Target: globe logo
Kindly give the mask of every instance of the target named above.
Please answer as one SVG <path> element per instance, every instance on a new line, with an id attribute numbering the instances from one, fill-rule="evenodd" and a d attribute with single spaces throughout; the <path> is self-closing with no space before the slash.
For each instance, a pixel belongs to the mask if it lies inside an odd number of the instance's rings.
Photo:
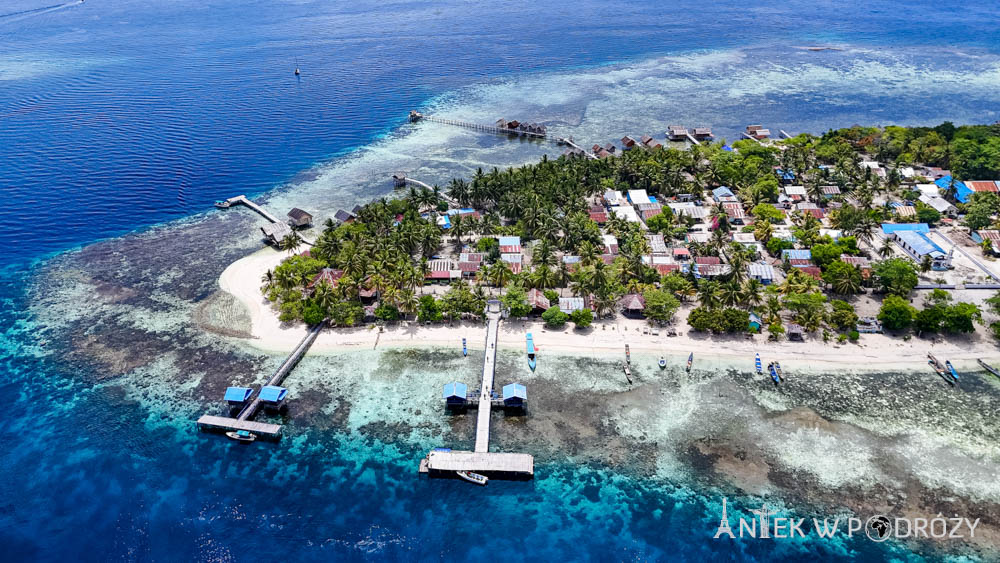
<path id="1" fill-rule="evenodd" d="M 885 541 L 892 533 L 891 522 L 886 516 L 880 515 L 870 517 L 866 523 L 865 530 L 866 534 L 872 541 L 879 542 Z"/>

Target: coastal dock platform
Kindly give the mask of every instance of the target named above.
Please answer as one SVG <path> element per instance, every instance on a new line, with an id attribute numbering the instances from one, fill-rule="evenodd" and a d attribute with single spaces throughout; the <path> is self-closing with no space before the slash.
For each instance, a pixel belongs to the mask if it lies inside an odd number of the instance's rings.
<path id="1" fill-rule="evenodd" d="M 212 415 L 202 415 L 196 423 L 200 431 L 223 432 L 245 430 L 263 437 L 278 439 L 281 435 L 281 426 L 275 424 L 254 422 L 253 420 L 263 403 L 260 397 L 260 387 L 253 392 L 250 402 L 245 405 L 235 418 Z M 311 329 L 287 358 L 262 387 L 280 385 L 309 349 L 316 339 L 325 323 L 319 323 Z"/>
<path id="2" fill-rule="evenodd" d="M 420 463 L 419 473 L 425 473 L 467 471 L 513 476 L 530 477 L 534 474 L 533 458 L 530 454 L 516 453 L 458 451 L 432 451 Z"/>
<path id="3" fill-rule="evenodd" d="M 225 204 L 222 208 L 229 208 L 236 205 L 244 205 L 262 216 L 272 225 L 284 227 L 275 231 L 275 236 L 280 238 L 286 234 L 293 232 L 286 222 L 280 220 L 261 206 L 251 201 L 244 195 L 240 195 L 224 200 Z M 314 245 L 313 241 L 299 235 L 302 242 L 310 246 Z"/>
<path id="4" fill-rule="evenodd" d="M 496 365 L 496 351 L 501 313 L 501 303 L 495 299 L 487 303 L 486 315 L 488 323 L 482 373 L 482 380 L 477 401 L 472 402 L 478 409 L 474 451 L 453 451 L 442 448 L 433 450 L 419 462 L 419 473 L 434 475 L 446 475 L 458 472 L 470 472 L 490 474 L 516 478 L 533 478 L 533 458 L 530 454 L 489 452 L 490 426 L 490 416 L 494 405 L 502 405 L 504 401 L 494 398 L 493 389 Z"/>

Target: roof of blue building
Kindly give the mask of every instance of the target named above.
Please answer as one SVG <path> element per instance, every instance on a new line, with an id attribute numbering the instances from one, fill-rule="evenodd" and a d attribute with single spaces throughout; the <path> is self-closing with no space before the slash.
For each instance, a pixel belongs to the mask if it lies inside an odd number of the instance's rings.
<path id="1" fill-rule="evenodd" d="M 258 397 L 263 401 L 270 402 L 279 402 L 285 398 L 287 394 L 287 389 L 282 387 L 274 386 L 263 386 Z"/>
<path id="2" fill-rule="evenodd" d="M 793 171 L 785 171 L 778 167 L 775 171 L 777 175 L 783 179 L 787 180 L 791 180 L 795 179 L 795 175 Z"/>
<path id="3" fill-rule="evenodd" d="M 520 246 L 521 242 L 519 236 L 498 236 L 499 242 L 499 246 Z"/>
<path id="4" fill-rule="evenodd" d="M 228 387 L 225 393 L 224 400 L 240 402 L 244 401 L 249 397 L 252 392 L 252 389 L 248 387 Z"/>
<path id="5" fill-rule="evenodd" d="M 905 231 L 923 233 L 928 233 L 930 230 L 928 224 L 924 223 L 882 223 L 882 229 L 885 234 L 891 234 Z"/>
<path id="6" fill-rule="evenodd" d="M 782 251 L 782 258 L 785 259 L 786 258 L 790 260 L 795 259 L 807 260 L 811 260 L 811 250 L 807 249 L 786 249 Z"/>
<path id="7" fill-rule="evenodd" d="M 511 398 L 517 398 L 526 399 L 526 388 L 523 384 L 515 383 L 504 385 L 503 390 L 503 397 L 505 400 Z"/>
<path id="8" fill-rule="evenodd" d="M 898 238 L 908 246 L 912 248 L 919 256 L 930 255 L 935 258 L 945 256 L 946 254 L 941 247 L 929 239 L 926 235 L 921 232 L 915 231 L 899 231 L 895 233 Z"/>
<path id="9" fill-rule="evenodd" d="M 954 184 L 956 191 L 955 197 L 960 202 L 967 203 L 971 194 L 974 193 L 972 189 L 967 187 L 963 182 L 955 180 Z M 943 189 L 948 190 L 952 182 L 952 176 L 945 176 L 934 181 L 936 185 Z"/>
<path id="10" fill-rule="evenodd" d="M 722 186 L 712 190 L 713 195 L 716 199 L 723 197 L 736 197 L 728 187 Z"/>
<path id="11" fill-rule="evenodd" d="M 459 382 L 452 382 L 444 385 L 442 397 L 446 399 L 452 397 L 457 397 L 466 398 L 468 389 L 466 384 Z"/>

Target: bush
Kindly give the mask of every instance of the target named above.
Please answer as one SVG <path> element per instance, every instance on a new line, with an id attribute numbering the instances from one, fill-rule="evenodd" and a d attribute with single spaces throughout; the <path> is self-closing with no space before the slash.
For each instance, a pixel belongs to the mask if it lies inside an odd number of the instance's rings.
<path id="1" fill-rule="evenodd" d="M 885 328 L 892 330 L 901 330 L 909 327 L 913 321 L 915 310 L 907 301 L 897 295 L 888 295 L 884 300 L 879 313 L 878 318 L 883 324 Z"/>
<path id="2" fill-rule="evenodd" d="M 326 313 L 318 303 L 311 302 L 304 307 L 302 314 L 303 321 L 308 325 L 313 326 L 322 322 L 326 317 Z"/>
<path id="3" fill-rule="evenodd" d="M 561 311 L 558 306 L 552 306 L 542 314 L 542 318 L 547 326 L 551 328 L 560 328 L 564 326 L 569 318 L 569 316 Z"/>
<path id="4" fill-rule="evenodd" d="M 548 299 L 550 303 L 557 303 L 559 299 L 559 293 L 556 291 L 551 289 L 547 289 L 543 291 L 544 296 Z"/>
<path id="5" fill-rule="evenodd" d="M 396 321 L 400 318 L 399 310 L 394 306 L 386 304 L 381 304 L 375 309 L 374 314 L 376 319 L 384 321 Z"/>
<path id="6" fill-rule="evenodd" d="M 852 330 L 848 332 L 848 338 L 853 342 L 855 342 L 859 340 L 860 336 L 859 332 L 856 330 Z"/>
<path id="7" fill-rule="evenodd" d="M 837 342 L 841 344 L 845 343 L 848 339 L 848 336 L 845 334 L 839 334 L 837 338 Z"/>
<path id="8" fill-rule="evenodd" d="M 671 320 L 680 306 L 679 300 L 670 293 L 661 290 L 653 289 L 649 289 L 644 292 L 643 296 L 645 303 L 645 308 L 644 313 L 647 318 L 663 322 Z"/>
<path id="9" fill-rule="evenodd" d="M 591 310 L 586 308 L 574 311 L 570 314 L 570 318 L 577 328 L 587 328 L 593 323 L 593 314 Z"/>
<path id="10" fill-rule="evenodd" d="M 443 316 L 440 305 L 436 299 L 430 295 L 423 295 L 419 300 L 417 315 L 418 322 L 437 322 L 442 320 Z"/>

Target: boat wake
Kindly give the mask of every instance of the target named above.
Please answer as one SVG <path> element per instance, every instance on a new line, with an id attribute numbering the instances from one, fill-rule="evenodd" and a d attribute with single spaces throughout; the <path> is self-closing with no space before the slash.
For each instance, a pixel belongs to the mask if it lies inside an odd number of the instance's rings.
<path id="1" fill-rule="evenodd" d="M 85 0 L 76 0 L 76 1 L 26 10 L 17 11 L 4 14 L 0 14 L 0 22 L 17 21 L 29 17 L 43 14 L 83 4 Z"/>

